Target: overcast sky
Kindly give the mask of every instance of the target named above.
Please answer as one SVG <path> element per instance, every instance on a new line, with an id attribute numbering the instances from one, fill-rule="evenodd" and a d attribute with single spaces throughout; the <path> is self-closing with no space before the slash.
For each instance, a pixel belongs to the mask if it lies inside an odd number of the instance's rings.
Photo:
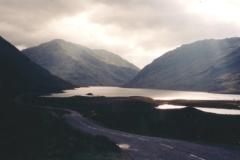
<path id="1" fill-rule="evenodd" d="M 181 45 L 204 39 L 221 39 L 231 37 L 240 37 L 240 1 L 234 0 L 68 0 L 0 0 L 0 30 L 1 36 L 20 49 L 35 46 L 48 41 L 59 38 L 68 41 L 80 44 L 93 49 L 105 49 L 119 55 L 141 68 L 150 63 L 156 58 L 168 51 L 173 49 Z"/>

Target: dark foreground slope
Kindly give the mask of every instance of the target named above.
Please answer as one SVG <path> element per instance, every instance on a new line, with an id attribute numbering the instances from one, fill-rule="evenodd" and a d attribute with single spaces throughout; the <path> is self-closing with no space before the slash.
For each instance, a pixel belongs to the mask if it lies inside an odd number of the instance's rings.
<path id="1" fill-rule="evenodd" d="M 24 92 L 36 92 L 34 93 L 42 92 L 46 92 L 61 91 L 59 90 L 74 88 L 74 85 L 59 78 L 51 74 L 51 73 L 34 63 L 21 52 L 8 42 L 1 37 L 0 38 L 0 86 L 1 96 L 10 93 L 16 93 L 16 94 Z"/>
<path id="2" fill-rule="evenodd" d="M 200 41 L 186 45 L 184 45 L 172 51 L 171 51 L 156 59 L 150 64 L 143 69 L 139 73 L 132 81 L 125 85 L 127 87 L 152 88 L 162 89 L 177 90 L 209 91 L 212 92 L 236 93 L 240 92 L 240 46 L 240 38 L 228 38 L 230 39 L 216 40 L 206 40 Z"/>
<path id="3" fill-rule="evenodd" d="M 122 152 L 119 147 L 105 137 L 99 136 L 94 136 L 73 128 L 68 125 L 63 115 L 67 114 L 63 111 L 55 110 L 51 110 L 15 104 L 10 102 L 6 105 L 1 104 L 0 113 L 0 160 L 25 160 L 29 159 L 40 160 L 69 160 L 90 159 L 123 160 L 130 160 Z"/>
<path id="4" fill-rule="evenodd" d="M 44 105 L 55 107 L 67 107 L 73 110 L 79 111 L 84 116 L 93 120 L 97 123 L 109 128 L 123 131 L 134 134 L 151 136 L 154 137 L 162 137 L 172 139 L 178 139 L 203 143 L 234 149 L 240 151 L 240 115 L 221 115 L 203 112 L 194 108 L 195 106 L 202 107 L 218 108 L 235 109 L 239 109 L 240 102 L 236 101 L 187 101 L 189 100 L 160 101 L 153 100 L 149 98 L 137 97 L 83 97 L 75 96 L 77 97 L 63 98 L 25 97 L 24 102 L 33 104 Z M 166 110 L 156 109 L 155 107 L 161 104 L 166 104 L 166 103 L 178 105 L 189 106 L 182 109 L 172 109 Z M 154 148 L 159 152 L 163 154 L 158 148 Z M 101 131 L 95 131 L 98 133 Z M 210 157 L 205 159 L 211 159 Z M 85 126 L 87 129 L 88 125 Z"/>
<path id="5" fill-rule="evenodd" d="M 2 38 L 0 38 L 0 160 L 24 160 L 28 159 L 45 160 L 51 160 L 55 159 L 62 160 L 72 159 L 70 160 L 85 159 L 117 159 L 126 160 L 128 159 L 114 143 L 109 141 L 107 138 L 100 136 L 93 136 L 71 128 L 66 122 L 65 116 L 66 112 L 58 110 L 52 110 L 25 105 L 21 105 L 14 102 L 18 94 L 30 93 L 48 92 L 59 91 L 63 89 L 73 88 L 73 85 L 57 77 L 52 75 L 47 71 L 29 60 L 26 56 L 9 43 Z"/>
<path id="6" fill-rule="evenodd" d="M 92 50 L 86 47 L 76 44 L 57 39 L 46 43 L 41 44 L 41 45 L 23 50 L 24 54 L 28 56 L 32 60 L 41 66 L 48 70 L 53 74 L 59 77 L 72 83 L 81 86 L 98 85 L 116 86 L 125 84 L 129 81 L 138 73 L 139 69 L 135 66 L 117 55 L 104 50 Z"/>

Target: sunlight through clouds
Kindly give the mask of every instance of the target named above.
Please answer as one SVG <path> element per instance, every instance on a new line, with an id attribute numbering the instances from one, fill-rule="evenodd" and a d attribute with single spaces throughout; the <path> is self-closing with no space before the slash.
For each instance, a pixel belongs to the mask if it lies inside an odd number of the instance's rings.
<path id="1" fill-rule="evenodd" d="M 112 43 L 110 44 L 117 44 L 121 41 L 116 35 L 115 37 L 108 32 L 116 32 L 117 28 L 110 25 L 106 26 L 102 26 L 101 24 L 93 23 L 89 22 L 87 18 L 87 14 L 86 13 L 82 13 L 73 17 L 67 17 L 55 22 L 49 26 L 56 26 L 56 28 L 60 35 L 62 34 L 66 37 L 70 37 L 71 41 L 75 41 L 77 43 L 81 42 L 82 45 L 87 45 L 91 44 L 92 48 L 99 48 L 98 43 L 102 44 L 106 44 L 110 42 Z M 57 27 L 59 25 L 62 27 Z M 98 41 L 97 43 L 95 42 Z"/>
<path id="2" fill-rule="evenodd" d="M 137 1 L 135 0 L 123 1 L 117 0 L 113 1 L 107 0 L 92 0 L 86 1 L 80 0 L 76 0 L 69 2 L 63 0 L 55 1 L 44 0 L 31 2 L 27 0 L 11 1 L 0 0 L 1 4 L 0 9 L 0 28 L 1 36 L 7 39 L 16 46 L 22 46 L 31 47 L 56 39 L 62 39 L 82 45 L 92 49 L 104 49 L 119 55 L 141 68 L 148 64 L 166 52 L 184 44 L 191 43 L 195 41 L 212 38 L 216 39 L 220 39 L 240 36 L 240 21 L 237 20 L 240 16 L 240 2 L 232 0 L 176 0 L 168 1 L 146 0 Z"/>
<path id="3" fill-rule="evenodd" d="M 199 14 L 203 16 L 208 16 L 208 18 L 212 18 L 212 20 L 215 20 L 228 22 L 232 22 L 240 24 L 239 20 L 240 14 L 240 9 L 239 11 L 240 3 L 240 2 L 239 2 L 235 0 L 217 0 L 219 1 L 213 0 L 193 0 L 195 1 L 190 1 L 190 3 L 188 6 L 188 11 L 191 13 L 195 13 Z"/>

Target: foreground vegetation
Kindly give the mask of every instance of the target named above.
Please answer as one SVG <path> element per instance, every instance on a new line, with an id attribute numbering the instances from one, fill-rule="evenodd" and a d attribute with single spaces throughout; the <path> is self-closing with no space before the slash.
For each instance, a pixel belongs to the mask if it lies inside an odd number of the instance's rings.
<path id="1" fill-rule="evenodd" d="M 93 136 L 85 133 L 79 130 L 74 129 L 67 124 L 64 117 L 65 111 L 54 110 L 50 110 L 25 106 L 16 104 L 12 100 L 1 99 L 0 116 L 0 159 L 15 160 L 38 159 L 51 159 L 63 160 L 67 159 L 76 160 L 80 159 L 85 160 L 91 159 L 128 160 L 129 158 L 123 154 L 120 148 L 106 138 L 101 136 Z"/>
<path id="2" fill-rule="evenodd" d="M 78 111 L 86 117 L 91 119 L 103 126 L 114 129 L 137 134 L 185 140 L 214 145 L 222 147 L 226 147 L 231 149 L 240 150 L 240 116 L 226 115 L 220 115 L 202 112 L 190 106 L 200 106 L 220 108 L 233 108 L 237 109 L 240 103 L 236 101 L 231 102 L 223 101 L 167 101 L 155 101 L 149 98 L 132 97 L 126 98 L 87 97 L 56 98 L 24 97 L 26 102 L 65 108 L 70 108 Z M 188 106 L 187 108 L 175 110 L 159 110 L 155 108 L 158 105 L 164 103 L 182 104 Z"/>

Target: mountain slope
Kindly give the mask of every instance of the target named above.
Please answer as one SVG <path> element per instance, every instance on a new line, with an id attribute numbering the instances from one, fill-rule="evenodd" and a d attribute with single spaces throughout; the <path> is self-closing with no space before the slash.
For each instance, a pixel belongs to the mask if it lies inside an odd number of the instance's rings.
<path id="1" fill-rule="evenodd" d="M 21 52 L 8 42 L 1 37 L 0 38 L 0 90 L 2 94 L 9 93 L 20 93 L 29 91 L 34 92 L 46 92 L 59 91 L 65 89 L 74 88 L 74 85 L 59 78 L 51 74 L 46 70 L 34 63 Z"/>
<path id="2" fill-rule="evenodd" d="M 110 64 L 115 65 L 122 67 L 130 68 L 134 70 L 138 70 L 139 72 L 139 69 L 134 65 L 130 63 L 126 60 L 115 54 L 105 50 L 101 49 L 94 49 L 93 51 L 98 54 L 99 57 L 102 57 L 100 58 L 102 61 L 106 61 L 105 62 Z"/>
<path id="3" fill-rule="evenodd" d="M 23 50 L 24 54 L 28 56 L 29 58 L 55 75 L 74 84 L 81 86 L 96 85 L 106 85 L 113 86 L 122 85 L 129 81 L 138 73 L 139 69 L 130 63 L 118 56 L 114 54 L 104 50 L 92 50 L 86 47 L 76 44 L 64 41 L 64 40 L 58 39 L 42 44 L 41 45 Z"/>
<path id="4" fill-rule="evenodd" d="M 240 93 L 240 47 L 240 38 L 228 38 L 230 39 L 216 40 L 211 39 L 196 42 L 186 45 L 184 45 L 172 51 L 171 51 L 156 59 L 150 64 L 141 70 L 137 76 L 125 86 L 128 87 L 153 88 L 159 89 L 178 90 L 206 91 L 212 92 L 233 93 Z"/>

